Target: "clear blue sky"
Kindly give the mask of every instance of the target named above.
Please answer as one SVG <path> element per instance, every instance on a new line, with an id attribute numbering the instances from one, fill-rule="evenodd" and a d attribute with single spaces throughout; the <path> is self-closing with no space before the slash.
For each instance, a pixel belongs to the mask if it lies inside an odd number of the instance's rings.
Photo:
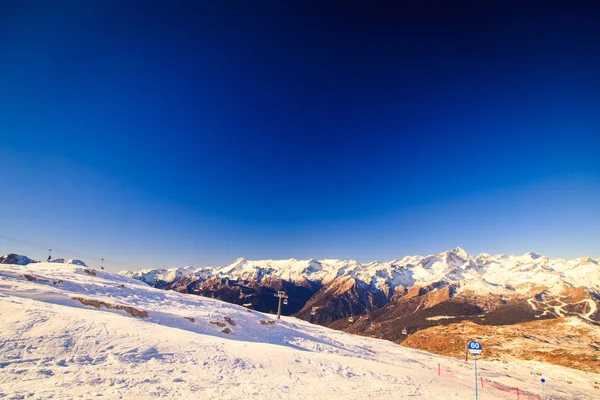
<path id="1" fill-rule="evenodd" d="M 596 1 L 424 1 L 410 7 L 393 2 L 316 1 L 299 3 L 280 1 L 73 1 L 15 1 L 3 1 L 0 11 L 0 234 L 111 259 L 141 267 L 224 264 L 238 258 L 340 258 L 364 261 L 390 259 L 409 254 L 429 254 L 460 246 L 475 254 L 481 252 L 519 254 L 530 250 L 555 257 L 600 256 L 600 3 Z M 0 241 L 0 252 L 17 251 L 44 259 L 44 253 Z"/>

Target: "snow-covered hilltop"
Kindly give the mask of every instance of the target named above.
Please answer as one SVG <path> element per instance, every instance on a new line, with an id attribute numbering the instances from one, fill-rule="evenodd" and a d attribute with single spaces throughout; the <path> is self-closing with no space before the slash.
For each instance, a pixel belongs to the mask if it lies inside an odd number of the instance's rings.
<path id="1" fill-rule="evenodd" d="M 12 253 L 4 255 L 0 255 L 0 264 L 4 264 L 25 265 L 33 263 L 38 263 L 39 261 L 31 259 L 26 256 Z M 83 261 L 75 259 L 66 260 L 63 258 L 59 258 L 57 259 L 53 259 L 48 262 L 55 263 L 60 263 L 73 264 L 83 266 L 87 266 Z"/>
<path id="2" fill-rule="evenodd" d="M 1 255 L 0 258 L 0 264 L 8 264 L 21 265 L 25 265 L 38 262 L 26 256 L 12 253 L 11 254 Z"/>
<path id="3" fill-rule="evenodd" d="M 403 347 L 391 342 L 356 336 L 322 327 L 291 317 L 284 317 L 279 322 L 273 316 L 209 298 L 156 289 L 138 281 L 104 271 L 68 263 L 30 263 L 26 265 L 0 264 L 0 313 L 3 325 L 0 334 L 0 398 L 87 398 L 132 399 L 161 398 L 254 399 L 310 398 L 319 399 L 438 398 L 462 400 L 473 396 L 472 364 Z M 539 388 L 538 381 L 540 374 L 550 381 L 545 392 L 555 399 L 593 399 L 598 395 L 594 385 L 600 376 L 542 363 L 515 360 L 510 365 L 486 361 L 484 352 L 479 363 L 482 380 L 481 396 L 491 400 L 506 399 L 504 389 L 520 388 L 522 398 L 535 399 Z"/>

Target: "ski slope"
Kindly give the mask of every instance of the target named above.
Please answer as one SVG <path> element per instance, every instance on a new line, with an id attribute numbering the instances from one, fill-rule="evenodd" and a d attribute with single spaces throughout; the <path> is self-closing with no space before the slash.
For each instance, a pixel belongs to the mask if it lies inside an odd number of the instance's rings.
<path id="1" fill-rule="evenodd" d="M 166 398 L 236 399 L 243 398 L 278 399 L 300 398 L 323 399 L 474 399 L 474 386 L 468 377 L 473 377 L 473 364 L 398 346 L 391 342 L 355 336 L 308 323 L 291 317 L 276 321 L 274 316 L 246 310 L 242 307 L 202 297 L 154 289 L 139 281 L 111 273 L 71 264 L 37 263 L 25 265 L 0 265 L 0 398 L 17 399 L 71 399 L 76 398 L 133 399 Z M 508 364 L 485 362 L 485 350 L 479 363 L 481 377 L 536 393 L 540 372 L 548 379 L 547 393 L 551 399 L 597 399 L 600 392 L 592 386 L 600 376 L 550 365 L 521 361 Z M 480 398 L 493 400 L 515 398 L 506 394 L 481 389 Z M 437 375 L 438 365 L 468 379 L 459 380 Z"/>

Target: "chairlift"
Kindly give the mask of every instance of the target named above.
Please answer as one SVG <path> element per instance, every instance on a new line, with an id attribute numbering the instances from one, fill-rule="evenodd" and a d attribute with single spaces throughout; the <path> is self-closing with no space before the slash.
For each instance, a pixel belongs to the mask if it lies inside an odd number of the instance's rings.
<path id="1" fill-rule="evenodd" d="M 50 262 L 52 258 L 51 255 L 52 249 L 49 249 L 49 254 L 47 260 L 47 262 Z"/>
<path id="2" fill-rule="evenodd" d="M 351 316 L 348 318 L 348 322 L 353 323 L 354 321 L 353 317 Z"/>
<path id="3" fill-rule="evenodd" d="M 288 299 L 286 298 L 283 299 L 283 304 L 286 305 L 288 304 Z"/>
<path id="4" fill-rule="evenodd" d="M 403 327 L 402 333 L 403 335 L 407 335 L 407 331 L 406 326 L 404 329 Z"/>

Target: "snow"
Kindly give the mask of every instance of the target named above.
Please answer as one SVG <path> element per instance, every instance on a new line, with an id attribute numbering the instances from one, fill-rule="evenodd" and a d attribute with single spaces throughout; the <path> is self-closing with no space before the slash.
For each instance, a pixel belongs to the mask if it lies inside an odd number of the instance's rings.
<path id="1" fill-rule="evenodd" d="M 429 317 L 425 319 L 427 320 L 436 321 L 440 320 L 449 319 L 453 319 L 457 317 L 455 316 L 436 316 L 432 317 Z"/>
<path id="2" fill-rule="evenodd" d="M 82 266 L 87 266 L 83 261 L 75 259 L 70 260 L 66 260 L 62 258 L 58 258 L 50 261 L 48 262 L 53 263 L 72 264 Z"/>
<path id="3" fill-rule="evenodd" d="M 3 323 L 0 333 L 0 397 L 43 399 L 99 398 L 116 399 L 179 398 L 235 399 L 242 398 L 280 399 L 288 398 L 335 399 L 421 398 L 465 399 L 473 397 L 472 381 L 436 375 L 438 364 L 460 376 L 472 377 L 472 364 L 403 347 L 391 342 L 356 336 L 332 330 L 290 317 L 277 321 L 273 315 L 250 312 L 245 308 L 202 297 L 155 289 L 139 281 L 115 274 L 71 264 L 37 263 L 24 266 L 0 264 L 0 313 Z M 484 353 L 478 363 L 483 377 L 534 392 L 539 378 L 534 373 L 544 373 L 548 380 L 547 391 L 555 399 L 597 399 L 597 392 L 591 383 L 600 376 L 545 364 L 520 361 L 508 365 L 496 362 L 486 362 Z M 74 298 L 99 301 L 114 307 L 131 307 L 149 314 L 144 318 L 132 316 L 122 309 L 86 306 Z M 501 392 L 482 389 L 481 395 L 490 400 L 508 398 Z M 229 335 L 212 322 L 223 324 L 232 331 Z M 582 383 L 572 386 L 566 381 Z"/>
<path id="4" fill-rule="evenodd" d="M 559 295 L 565 287 L 583 287 L 592 292 L 600 293 L 600 261 L 587 257 L 571 260 L 553 259 L 530 252 L 520 256 L 492 255 L 483 253 L 474 258 L 461 248 L 456 248 L 442 253 L 426 256 L 409 256 L 390 261 L 362 264 L 353 260 L 346 261 L 334 259 L 314 260 L 249 260 L 241 258 L 229 265 L 218 267 L 155 269 L 147 269 L 120 272 L 124 276 L 140 280 L 151 284 L 155 278 L 169 282 L 179 275 L 192 276 L 202 279 L 213 277 L 236 279 L 254 279 L 258 281 L 272 277 L 299 283 L 309 281 L 326 284 L 340 278 L 362 281 L 373 289 L 393 293 L 396 287 L 425 286 L 438 282 L 460 283 L 460 291 L 468 290 L 476 294 L 500 293 L 528 295 L 542 287 L 550 293 Z"/>
<path id="5" fill-rule="evenodd" d="M 25 265 L 37 262 L 37 261 L 31 259 L 23 255 L 20 255 L 12 253 L 0 256 L 0 264 L 6 264 Z"/>

